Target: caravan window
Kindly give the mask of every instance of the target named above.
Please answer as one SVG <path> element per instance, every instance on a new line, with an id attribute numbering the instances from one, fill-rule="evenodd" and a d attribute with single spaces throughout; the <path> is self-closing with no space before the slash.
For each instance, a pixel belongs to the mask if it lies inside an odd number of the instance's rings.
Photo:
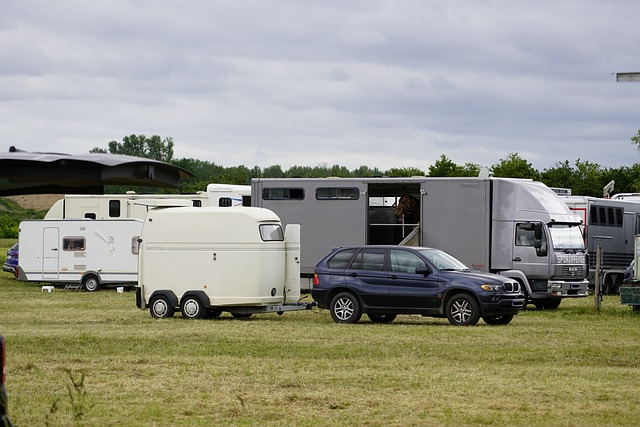
<path id="1" fill-rule="evenodd" d="M 233 204 L 233 202 L 231 198 L 229 197 L 220 197 L 218 203 L 219 207 L 231 207 Z"/>
<path id="2" fill-rule="evenodd" d="M 321 200 L 355 200 L 359 199 L 359 192 L 358 188 L 341 188 L 338 187 L 334 188 L 320 188 L 316 189 L 316 199 Z"/>
<path id="3" fill-rule="evenodd" d="M 263 241 L 284 241 L 284 235 L 281 226 L 278 224 L 261 224 L 259 227 L 260 235 Z"/>
<path id="4" fill-rule="evenodd" d="M 86 241 L 84 237 L 63 237 L 63 251 L 84 251 L 86 247 Z"/>
<path id="5" fill-rule="evenodd" d="M 110 200 L 109 203 L 109 217 L 120 217 L 121 213 L 121 207 L 120 200 Z"/>
<path id="6" fill-rule="evenodd" d="M 301 188 L 264 188 L 262 194 L 263 200 L 304 200 L 304 190 Z"/>

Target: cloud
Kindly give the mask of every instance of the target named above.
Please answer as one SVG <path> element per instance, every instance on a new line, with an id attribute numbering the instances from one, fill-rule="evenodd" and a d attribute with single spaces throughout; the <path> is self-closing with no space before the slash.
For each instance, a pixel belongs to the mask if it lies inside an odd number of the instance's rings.
<path id="1" fill-rule="evenodd" d="M 0 143 L 34 151 L 84 152 L 135 132 L 174 138 L 176 157 L 193 157 L 228 166 L 341 164 L 350 167 L 418 167 L 425 170 L 443 154 L 460 164 L 470 162 L 490 166 L 514 151 L 542 170 L 560 161 L 588 160 L 610 168 L 636 163 L 638 154 L 629 141 L 639 127 L 636 113 L 640 103 L 640 85 L 616 83 L 613 72 L 636 71 L 640 42 L 632 30 L 640 5 L 619 1 L 514 2 L 353 0 L 296 2 L 291 0 L 191 2 L 122 0 L 89 2 L 62 0 L 54 5 L 28 0 L 6 2 L 0 22 L 0 92 Z"/>

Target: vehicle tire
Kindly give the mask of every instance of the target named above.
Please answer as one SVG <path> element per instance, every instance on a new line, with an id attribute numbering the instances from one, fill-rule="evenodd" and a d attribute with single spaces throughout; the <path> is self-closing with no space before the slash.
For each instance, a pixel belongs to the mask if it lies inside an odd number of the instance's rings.
<path id="1" fill-rule="evenodd" d="M 371 321 L 371 322 L 375 323 L 388 324 L 393 322 L 397 316 L 394 314 L 377 314 L 367 313 L 367 315 Z"/>
<path id="2" fill-rule="evenodd" d="M 232 313 L 232 316 L 237 319 L 244 320 L 251 318 L 252 314 L 250 313 L 234 313 L 236 312 Z"/>
<path id="3" fill-rule="evenodd" d="M 482 316 L 482 318 L 486 324 L 491 325 L 506 325 L 510 323 L 514 317 L 514 315 L 502 315 L 500 316 Z"/>
<path id="4" fill-rule="evenodd" d="M 151 302 L 149 307 L 151 316 L 154 318 L 172 318 L 176 310 L 170 302 L 169 298 L 164 295 L 159 295 L 152 298 Z"/>
<path id="5" fill-rule="evenodd" d="M 100 283 L 98 279 L 95 275 L 88 275 L 83 278 L 82 286 L 86 291 L 91 292 L 99 291 L 100 289 Z"/>
<path id="6" fill-rule="evenodd" d="M 181 300 L 180 306 L 180 310 L 182 314 L 183 318 L 190 319 L 198 319 L 203 318 L 207 311 L 204 306 L 200 299 L 196 296 L 189 296 Z"/>
<path id="7" fill-rule="evenodd" d="M 357 323 L 360 319 L 362 314 L 358 298 L 353 294 L 349 292 L 341 292 L 333 298 L 330 304 L 330 312 L 333 319 L 336 323 Z"/>
<path id="8" fill-rule="evenodd" d="M 533 305 L 534 303 L 535 307 L 541 310 L 553 310 L 558 308 L 561 302 L 561 298 L 544 298 L 546 299 L 534 300 L 533 301 Z"/>
<path id="9" fill-rule="evenodd" d="M 459 293 L 451 297 L 447 303 L 446 308 L 446 316 L 451 324 L 457 326 L 473 326 L 480 320 L 480 309 L 479 304 L 475 298 L 471 295 L 463 293 Z"/>
<path id="10" fill-rule="evenodd" d="M 216 308 L 211 308 L 209 311 L 208 316 L 209 318 L 214 319 L 218 319 L 221 315 L 223 311 L 222 309 Z"/>

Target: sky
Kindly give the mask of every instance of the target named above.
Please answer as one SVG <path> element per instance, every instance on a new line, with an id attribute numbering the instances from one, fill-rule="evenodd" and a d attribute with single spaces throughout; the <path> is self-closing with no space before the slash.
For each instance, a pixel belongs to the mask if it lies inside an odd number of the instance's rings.
<path id="1" fill-rule="evenodd" d="M 80 154 L 135 133 L 174 139 L 174 158 L 195 158 L 227 167 L 243 165 L 248 167 L 341 165 L 353 169 L 363 165 L 378 169 L 415 168 L 426 170 L 443 155 L 459 165 L 470 163 L 490 167 L 514 152 L 541 171 L 563 162 L 588 161 L 609 169 L 640 163 L 640 153 L 630 141 L 640 128 L 640 82 L 616 82 L 616 72 L 640 72 L 640 2 L 612 0 L 518 0 L 175 0 L 1 0 L 0 17 L 0 151 L 7 152 L 11 145 L 26 151 Z"/>

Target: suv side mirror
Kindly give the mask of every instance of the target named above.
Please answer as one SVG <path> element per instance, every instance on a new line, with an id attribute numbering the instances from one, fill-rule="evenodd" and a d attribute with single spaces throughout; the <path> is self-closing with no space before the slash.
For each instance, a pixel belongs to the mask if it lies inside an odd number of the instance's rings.
<path id="1" fill-rule="evenodd" d="M 421 274 L 426 277 L 427 276 L 433 273 L 433 271 L 427 266 L 418 266 L 417 268 L 416 266 L 415 273 L 417 274 Z"/>

